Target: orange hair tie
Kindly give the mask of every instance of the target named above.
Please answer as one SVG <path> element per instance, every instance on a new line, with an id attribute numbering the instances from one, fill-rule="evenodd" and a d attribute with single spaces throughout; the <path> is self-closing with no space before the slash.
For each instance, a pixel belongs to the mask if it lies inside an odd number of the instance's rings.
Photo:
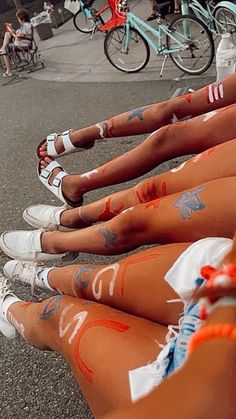
<path id="1" fill-rule="evenodd" d="M 188 354 L 190 355 L 197 347 L 203 343 L 207 342 L 209 340 L 216 338 L 225 338 L 230 339 L 236 341 L 236 326 L 232 324 L 215 324 L 213 325 L 209 325 L 202 328 L 197 332 L 193 335 L 189 342 L 188 347 Z"/>

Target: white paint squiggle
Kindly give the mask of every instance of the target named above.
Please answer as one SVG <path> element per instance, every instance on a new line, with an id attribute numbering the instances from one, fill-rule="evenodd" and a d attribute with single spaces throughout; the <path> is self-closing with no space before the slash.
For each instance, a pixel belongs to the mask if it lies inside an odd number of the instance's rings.
<path id="1" fill-rule="evenodd" d="M 79 313 L 77 313 L 67 325 L 63 328 L 64 322 L 65 317 L 68 312 L 74 305 L 73 303 L 65 307 L 61 314 L 59 322 L 59 335 L 61 339 L 67 332 L 73 323 L 77 322 L 68 340 L 69 344 L 71 344 L 73 340 L 79 329 L 88 315 L 88 311 L 83 311 Z"/>
<path id="2" fill-rule="evenodd" d="M 102 283 L 102 279 L 98 279 L 101 277 L 99 276 L 110 270 L 112 270 L 113 271 L 109 286 L 109 295 L 111 296 L 113 295 L 114 287 L 115 282 L 117 274 L 119 269 L 119 265 L 118 263 L 114 263 L 114 264 L 107 266 L 98 271 L 94 278 L 93 284 L 92 285 L 92 289 L 94 297 L 98 300 L 101 298 L 102 294 L 103 285 Z M 98 281 L 99 280 L 99 281 L 98 287 L 98 290 L 96 290 L 97 281 Z"/>

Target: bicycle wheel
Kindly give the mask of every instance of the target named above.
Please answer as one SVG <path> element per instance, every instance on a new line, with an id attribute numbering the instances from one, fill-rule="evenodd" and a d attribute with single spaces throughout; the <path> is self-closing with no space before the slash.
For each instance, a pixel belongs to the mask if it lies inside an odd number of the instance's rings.
<path id="1" fill-rule="evenodd" d="M 221 34 L 227 32 L 232 33 L 235 41 L 236 39 L 236 14 L 232 11 L 229 9 L 225 7 L 216 7 L 213 14 L 215 19 L 216 19 L 215 24 L 215 26 L 217 33 Z"/>
<path id="2" fill-rule="evenodd" d="M 188 15 L 184 15 L 177 18 L 169 25 L 169 30 L 171 30 L 171 34 L 176 39 L 172 39 L 168 34 L 166 40 L 168 49 L 172 50 L 180 47 L 176 41 L 177 40 L 186 46 L 183 49 L 169 54 L 172 60 L 177 67 L 188 74 L 195 75 L 201 74 L 207 70 L 212 63 L 214 56 L 214 44 L 211 32 L 208 29 L 198 18 Z"/>
<path id="3" fill-rule="evenodd" d="M 91 33 L 94 29 L 95 25 L 96 26 L 99 28 L 99 26 L 104 24 L 104 23 L 103 19 L 99 15 L 94 18 L 91 13 L 91 17 L 87 17 L 82 10 L 79 10 L 73 17 L 73 23 L 76 29 L 83 33 Z M 96 18 L 96 23 L 95 21 Z"/>
<path id="4" fill-rule="evenodd" d="M 129 28 L 129 33 L 127 33 L 126 26 L 122 25 L 123 26 L 116 27 L 109 31 L 105 38 L 104 43 L 104 51 L 107 58 L 112 65 L 119 70 L 128 73 L 135 73 L 141 71 L 147 64 L 149 60 L 150 56 L 150 50 L 149 46 L 147 42 L 137 30 L 133 28 Z M 127 35 L 129 35 L 129 39 L 128 46 L 126 45 L 127 39 Z"/>

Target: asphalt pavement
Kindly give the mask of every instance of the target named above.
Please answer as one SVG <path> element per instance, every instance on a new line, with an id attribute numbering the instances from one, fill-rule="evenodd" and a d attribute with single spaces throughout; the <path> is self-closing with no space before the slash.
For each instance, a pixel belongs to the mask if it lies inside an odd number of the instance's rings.
<path id="1" fill-rule="evenodd" d="M 41 42 L 35 29 L 35 36 L 40 50 L 46 66 L 44 70 L 32 73 L 32 77 L 42 80 L 81 82 L 120 82 L 143 81 L 178 80 L 181 79 L 188 80 L 194 76 L 184 74 L 172 63 L 171 58 L 167 60 L 164 73 L 162 79 L 160 77 L 161 66 L 163 61 L 163 57 L 159 57 L 151 50 L 150 61 L 144 70 L 135 74 L 126 74 L 116 69 L 109 63 L 104 54 L 104 33 L 96 32 L 91 40 L 89 34 L 84 34 L 76 30 L 72 19 L 57 29 L 53 29 L 54 36 Z M 149 15 L 151 11 L 148 1 L 130 0 L 129 4 L 132 12 L 142 19 L 146 19 Z M 215 77 L 215 61 L 210 68 L 203 75 L 194 77 L 202 80 L 206 77 Z M 97 0 L 95 5 L 97 9 L 106 4 L 106 0 Z M 170 14 L 165 17 L 170 23 L 177 15 Z M 111 15 L 107 11 L 103 17 L 106 22 Z M 151 21 L 150 25 L 156 27 L 156 21 Z"/>
<path id="2" fill-rule="evenodd" d="M 0 103 L 1 125 L 0 152 L 1 157 L 0 174 L 1 183 L 0 194 L 0 232 L 11 229 L 29 229 L 22 218 L 22 212 L 27 206 L 38 203 L 60 204 L 39 182 L 36 175 L 36 147 L 39 141 L 51 132 L 59 132 L 65 129 L 85 126 L 129 109 L 169 98 L 180 89 L 189 87 L 198 88 L 215 80 L 214 69 L 199 78 L 182 77 L 177 81 L 179 74 L 166 73 L 161 81 L 153 63 L 138 75 L 127 76 L 112 68 L 105 60 L 97 46 L 102 44 L 101 34 L 96 34 L 96 39 L 90 40 L 84 35 L 77 32 L 70 21 L 56 31 L 54 38 L 38 43 L 47 68 L 30 74 L 23 73 L 11 79 L 0 79 Z M 10 342 L 0 335 L 0 417 L 7 419 L 25 418 L 30 419 L 58 418 L 63 419 L 91 418 L 91 414 L 73 378 L 71 371 L 61 356 L 31 348 L 20 337 Z M 128 150 L 144 140 L 145 136 L 140 136 L 99 142 L 93 149 L 84 153 L 68 156 L 61 159 L 62 164 L 69 173 L 86 171 Z M 133 185 L 135 181 L 92 192 L 86 195 L 85 202 L 89 202 L 121 188 Z M 117 259 L 84 254 L 78 259 L 78 263 L 102 263 Z M 152 175 L 176 166 L 187 157 L 183 157 L 163 164 L 149 174 Z M 13 288 L 21 298 L 31 299 L 30 291 L 22 285 L 14 284 Z M 1 266 L 9 259 L 0 251 L 0 262 Z M 132 5 L 138 9 L 143 2 L 134 1 Z M 145 17 L 149 11 L 145 8 Z M 47 295 L 41 294 L 43 298 Z"/>

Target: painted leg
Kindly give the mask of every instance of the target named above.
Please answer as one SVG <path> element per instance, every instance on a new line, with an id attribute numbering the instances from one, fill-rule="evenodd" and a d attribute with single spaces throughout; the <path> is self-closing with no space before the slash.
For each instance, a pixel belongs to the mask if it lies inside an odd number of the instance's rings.
<path id="1" fill-rule="evenodd" d="M 236 415 L 235 390 L 236 372 L 235 354 L 236 348 L 236 342 L 229 339 L 216 338 L 209 340 L 196 348 L 192 355 L 188 358 L 183 366 L 162 383 L 147 396 L 132 405 L 118 411 L 110 412 L 100 419 L 141 419 L 145 417 L 152 419 L 160 418 L 165 419 L 174 419 L 179 416 L 181 419 L 198 418 L 204 418 L 213 419 L 217 418 L 228 419 L 234 419 Z M 236 309 L 232 307 L 223 308 L 216 309 L 209 318 L 206 324 L 228 323 L 236 325 Z M 181 398 L 179 391 L 181 387 Z"/>
<path id="2" fill-rule="evenodd" d="M 236 152 L 236 141 L 235 139 L 211 148 L 181 164 L 180 166 L 156 176 L 146 179 L 139 183 L 134 187 L 112 194 L 95 202 L 76 209 L 68 210 L 64 211 L 61 215 L 61 224 L 68 227 L 78 228 L 83 227 L 85 219 L 90 225 L 99 221 L 106 221 L 113 218 L 127 208 L 143 203 L 190 188 L 211 180 L 234 176 L 236 175 L 235 161 L 234 157 Z"/>
<path id="3" fill-rule="evenodd" d="M 167 301 L 179 299 L 178 296 L 165 280 L 165 275 L 185 249 L 190 245 L 186 243 L 180 243 L 161 246 L 151 248 L 130 256 L 108 265 L 73 265 L 57 268 L 43 269 L 43 267 L 35 267 L 31 265 L 17 261 L 10 261 L 5 264 L 4 269 L 5 275 L 13 280 L 19 279 L 24 283 L 31 285 L 36 285 L 44 289 L 53 290 L 62 294 L 99 302 L 128 313 L 142 317 L 165 325 L 172 324 L 177 324 L 180 313 L 183 309 L 182 303 L 171 304 Z"/>
<path id="4" fill-rule="evenodd" d="M 171 122 L 174 113 L 178 120 L 189 116 L 195 116 L 235 103 L 235 97 L 236 93 L 235 82 L 236 77 L 235 74 L 224 80 L 218 88 L 212 84 L 187 95 L 175 98 L 162 102 L 141 107 L 110 118 L 95 125 L 76 130 L 69 136 L 72 142 L 76 147 L 90 145 L 96 140 L 107 138 L 111 138 L 150 133 Z M 59 137 L 56 148 L 59 154 L 65 150 Z M 39 151 L 42 158 L 47 154 L 45 143 Z"/>
<path id="5" fill-rule="evenodd" d="M 160 350 L 155 340 L 164 344 L 167 328 L 147 320 L 132 316 L 99 304 L 90 303 L 76 298 L 65 296 L 55 296 L 41 303 L 18 302 L 9 307 L 7 315 L 9 320 L 19 331 L 24 339 L 30 344 L 42 349 L 48 349 L 61 353 L 70 366 L 79 385 L 92 410 L 96 416 L 121 407 L 130 402 L 128 375 L 129 370 L 148 363 L 154 361 Z"/>
<path id="6" fill-rule="evenodd" d="M 1 249 L 12 258 L 24 260 L 46 260 L 52 256 L 47 254 L 57 254 L 57 257 L 63 257 L 65 251 L 75 253 L 81 252 L 108 255 L 120 254 L 145 244 L 181 242 L 192 242 L 208 236 L 213 237 L 218 236 L 232 238 L 235 230 L 235 205 L 234 192 L 236 177 L 229 177 L 211 181 L 197 187 L 129 208 L 113 219 L 78 231 L 66 232 L 55 231 L 51 232 L 43 232 L 39 230 L 31 232 L 23 231 L 12 231 L 1 234 Z"/>
<path id="7" fill-rule="evenodd" d="M 226 178 L 214 180 L 189 190 L 174 194 L 130 208 L 111 220 L 79 231 L 65 233 L 59 232 L 44 232 L 41 237 L 42 249 L 49 253 L 61 253 L 65 251 L 107 254 L 119 254 L 144 244 L 166 243 L 186 241 L 194 241 L 209 236 L 233 237 L 235 228 L 234 189 L 236 180 L 235 176 Z"/>
<path id="8" fill-rule="evenodd" d="M 130 207 L 193 187 L 210 180 L 234 176 L 235 172 L 234 156 L 236 151 L 236 141 L 235 139 L 206 150 L 183 163 L 179 166 L 168 171 L 144 180 L 140 182 L 134 187 L 117 192 L 107 196 L 99 200 L 77 208 L 60 210 L 60 216 L 57 224 L 64 227 L 77 229 L 86 227 L 97 222 L 110 220 L 119 214 L 124 210 Z M 50 218 L 48 213 L 48 218 L 41 219 L 41 212 L 38 206 L 32 206 L 24 210 L 33 216 L 37 223 L 32 225 L 39 228 L 49 225 Z M 49 228 L 52 230 L 58 228 L 56 225 Z M 29 217 L 24 218 L 31 224 Z M 51 207 L 52 212 L 56 207 Z M 45 211 L 43 211 L 44 216 L 45 218 Z"/>
<path id="9" fill-rule="evenodd" d="M 232 105 L 220 110 L 211 112 L 188 120 L 165 126 L 151 134 L 147 139 L 135 148 L 99 167 L 83 174 L 70 175 L 63 178 L 62 183 L 63 194 L 72 201 L 78 201 L 82 195 L 91 190 L 127 181 L 140 176 L 146 173 L 163 162 L 179 156 L 190 154 L 195 154 L 226 141 L 236 138 L 236 106 Z M 41 163 L 41 170 L 45 168 L 52 160 L 47 156 Z M 50 178 L 50 182 L 61 169 L 54 169 Z"/>

